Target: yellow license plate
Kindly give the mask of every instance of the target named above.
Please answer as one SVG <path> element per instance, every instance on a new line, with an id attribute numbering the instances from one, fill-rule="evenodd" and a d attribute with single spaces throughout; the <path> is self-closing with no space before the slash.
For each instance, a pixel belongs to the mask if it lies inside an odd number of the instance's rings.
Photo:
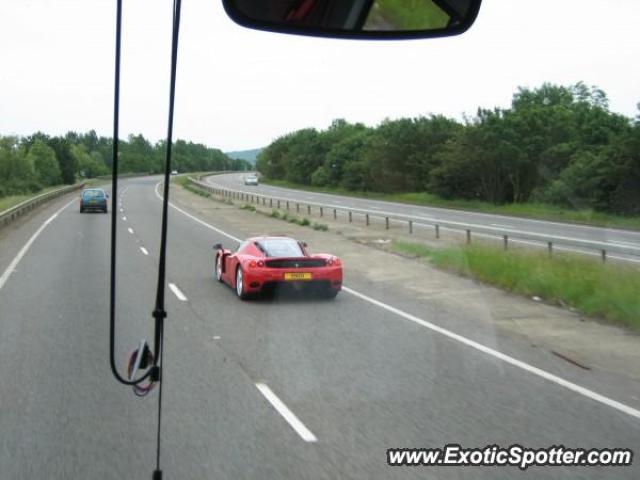
<path id="1" fill-rule="evenodd" d="M 312 273 L 306 272 L 292 272 L 288 273 L 284 273 L 284 280 L 288 281 L 307 280 L 311 280 L 312 278 Z"/>

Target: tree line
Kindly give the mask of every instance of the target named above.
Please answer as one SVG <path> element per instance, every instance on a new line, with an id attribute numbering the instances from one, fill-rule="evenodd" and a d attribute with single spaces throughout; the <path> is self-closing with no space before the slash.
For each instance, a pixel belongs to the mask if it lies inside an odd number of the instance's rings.
<path id="1" fill-rule="evenodd" d="M 92 130 L 87 133 L 68 132 L 65 136 L 49 136 L 40 132 L 25 137 L 9 136 L 0 136 L 0 198 L 5 196 L 36 192 L 45 187 L 63 184 L 73 184 L 80 178 L 90 178 L 110 174 L 112 167 L 112 138 L 99 136 Z M 172 168 L 181 172 L 225 170 L 248 170 L 252 165 L 244 160 L 231 159 L 220 150 L 196 143 L 177 139 L 172 148 Z M 119 140 L 119 173 L 141 173 L 156 174 L 163 172 L 166 141 L 161 141 L 153 144 L 141 135 L 130 135 L 127 140 Z"/>
<path id="2" fill-rule="evenodd" d="M 476 114 L 459 121 L 439 115 L 388 120 L 373 128 L 339 119 L 334 121 L 326 130 L 302 129 L 278 138 L 262 151 L 257 160 L 257 169 L 268 178 L 284 180 L 304 185 L 339 187 L 354 191 L 395 192 L 427 192 L 448 199 L 475 199 L 499 204 L 535 201 L 576 208 L 590 208 L 624 214 L 640 215 L 640 115 L 633 119 L 610 111 L 607 96 L 601 89 L 580 82 L 569 87 L 546 83 L 536 89 L 520 88 L 514 93 L 510 108 L 477 109 Z"/>

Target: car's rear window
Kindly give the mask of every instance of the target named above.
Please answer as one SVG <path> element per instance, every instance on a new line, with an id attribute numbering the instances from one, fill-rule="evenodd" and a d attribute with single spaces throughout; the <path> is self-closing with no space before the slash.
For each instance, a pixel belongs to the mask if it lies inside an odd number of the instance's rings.
<path id="1" fill-rule="evenodd" d="M 267 239 L 256 242 L 261 249 L 265 252 L 268 257 L 301 257 L 305 255 L 299 244 L 294 239 L 281 238 L 277 239 Z"/>
<path id="2" fill-rule="evenodd" d="M 82 194 L 82 195 L 84 199 L 95 198 L 100 198 L 104 197 L 104 192 L 101 190 L 85 190 Z"/>

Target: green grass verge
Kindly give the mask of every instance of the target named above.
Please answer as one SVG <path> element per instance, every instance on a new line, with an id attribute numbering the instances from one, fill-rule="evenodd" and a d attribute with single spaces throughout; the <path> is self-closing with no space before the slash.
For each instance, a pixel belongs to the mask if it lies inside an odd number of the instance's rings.
<path id="1" fill-rule="evenodd" d="M 189 191 L 205 198 L 209 198 L 211 195 L 210 193 L 204 190 L 190 184 L 186 184 L 182 186 Z"/>
<path id="2" fill-rule="evenodd" d="M 20 203 L 45 193 L 65 187 L 66 185 L 58 185 L 43 189 L 35 193 L 19 195 L 14 195 L 0 198 L 0 213 Z"/>
<path id="3" fill-rule="evenodd" d="M 390 194 L 371 192 L 356 192 L 336 187 L 325 187 L 321 188 L 303 185 L 280 180 L 267 179 L 263 177 L 260 182 L 270 185 L 323 193 L 330 193 L 348 196 L 436 207 L 464 210 L 503 215 L 583 224 L 636 230 L 640 230 L 640 217 L 628 217 L 604 213 L 592 210 L 573 210 L 543 203 L 534 203 L 497 205 L 487 202 L 464 200 L 446 200 L 432 194 L 421 192 Z"/>
<path id="4" fill-rule="evenodd" d="M 185 176 L 172 177 L 171 182 L 177 184 L 181 186 L 187 190 L 202 197 L 207 198 L 211 197 L 211 194 L 207 191 L 194 185 L 189 182 L 189 177 Z"/>
<path id="5" fill-rule="evenodd" d="M 434 249 L 418 244 L 394 240 L 392 249 L 401 254 L 426 258 L 436 267 L 467 276 L 505 289 L 512 292 L 528 296 L 537 296 L 553 304 L 572 307 L 584 314 L 620 323 L 635 329 L 640 329 L 640 269 L 617 264 L 602 264 L 592 260 L 570 255 L 556 255 L 553 259 L 543 252 L 513 251 L 505 252 L 499 248 L 474 245 L 455 248 Z"/>
<path id="6" fill-rule="evenodd" d="M 185 187 L 188 185 L 191 185 L 189 181 L 189 177 L 187 176 L 177 176 L 171 178 L 171 182 L 182 186 Z"/>
<path id="7" fill-rule="evenodd" d="M 92 178 L 90 179 L 86 179 L 81 182 L 85 184 L 85 188 L 97 187 L 99 186 L 103 187 L 107 187 L 111 186 L 111 180 L 108 180 L 96 178 Z"/>

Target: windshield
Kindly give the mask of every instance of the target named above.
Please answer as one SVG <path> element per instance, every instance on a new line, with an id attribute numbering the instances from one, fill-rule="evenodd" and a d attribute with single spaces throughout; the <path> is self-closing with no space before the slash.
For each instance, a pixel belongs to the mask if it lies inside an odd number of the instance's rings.
<path id="1" fill-rule="evenodd" d="M 305 255 L 300 246 L 295 240 L 289 239 L 284 239 L 272 238 L 270 239 L 264 239 L 256 242 L 262 249 L 268 257 L 301 257 Z"/>
<path id="2" fill-rule="evenodd" d="M 83 191 L 82 195 L 84 199 L 98 198 L 103 198 L 105 195 L 104 191 L 100 190 L 86 190 L 84 191 Z"/>
<path id="3" fill-rule="evenodd" d="M 183 0 L 175 81 L 175 110 L 169 104 L 173 9 L 171 0 L 86 1 L 0 1 L 0 480 L 151 479 L 159 464 L 163 479 L 208 480 L 396 480 L 639 480 L 640 472 L 640 0 L 485 0 L 472 27 L 457 37 L 389 41 L 284 35 L 241 27 L 226 15 L 222 1 Z M 473 4 L 467 0 L 262 0 L 244 5 L 280 6 L 278 17 L 317 18 L 350 4 L 368 15 L 346 18 L 369 34 L 402 26 L 447 27 L 455 18 L 451 7 Z M 114 122 L 116 4 L 122 3 L 119 122 Z M 166 268 L 162 269 L 162 219 L 166 205 Z M 111 175 L 117 166 L 117 190 Z"/>

